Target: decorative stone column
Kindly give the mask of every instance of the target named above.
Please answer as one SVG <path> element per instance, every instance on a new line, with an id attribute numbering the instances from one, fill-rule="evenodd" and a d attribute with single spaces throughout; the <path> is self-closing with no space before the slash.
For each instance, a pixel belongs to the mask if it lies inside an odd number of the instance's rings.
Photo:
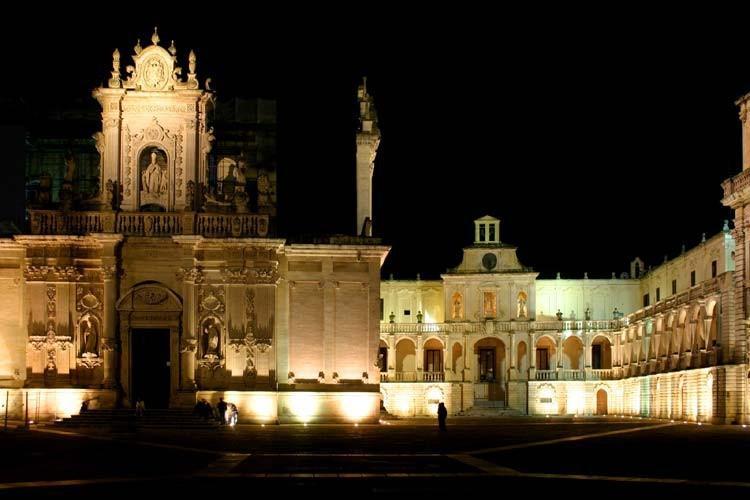
<path id="1" fill-rule="evenodd" d="M 118 266 L 116 254 L 116 250 L 123 237 L 119 234 L 95 233 L 91 235 L 102 245 L 101 256 L 101 274 L 103 290 L 102 297 L 103 334 L 102 339 L 103 369 L 103 387 L 111 389 L 118 387 L 117 376 L 117 350 L 118 345 L 117 336 L 118 332 L 116 304 L 118 299 L 117 285 L 118 273 Z"/>
<path id="2" fill-rule="evenodd" d="M 116 279 L 116 265 L 103 267 L 103 302 L 104 336 L 102 344 L 103 358 L 103 388 L 114 388 L 117 386 L 116 370 L 116 355 L 117 347 L 116 334 L 117 328 L 115 319 L 116 315 L 115 305 L 117 300 Z"/>
<path id="3" fill-rule="evenodd" d="M 196 359 L 197 339 L 193 338 L 183 338 L 180 347 L 181 362 L 180 385 L 181 390 L 194 390 L 197 388 L 195 380 L 195 369 Z"/>

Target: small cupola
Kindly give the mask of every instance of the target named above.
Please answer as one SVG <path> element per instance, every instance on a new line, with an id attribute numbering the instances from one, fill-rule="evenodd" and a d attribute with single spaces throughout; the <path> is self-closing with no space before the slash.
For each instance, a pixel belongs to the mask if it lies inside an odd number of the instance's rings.
<path id="1" fill-rule="evenodd" d="M 500 220 L 487 215 L 474 221 L 475 227 L 475 236 L 474 245 L 496 245 L 500 244 Z"/>

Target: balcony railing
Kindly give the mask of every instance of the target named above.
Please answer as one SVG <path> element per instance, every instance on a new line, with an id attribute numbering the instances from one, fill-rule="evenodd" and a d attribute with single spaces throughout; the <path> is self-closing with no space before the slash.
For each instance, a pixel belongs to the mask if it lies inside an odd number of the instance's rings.
<path id="1" fill-rule="evenodd" d="M 439 372 L 422 372 L 422 381 L 427 382 L 445 382 L 445 375 L 443 371 Z"/>
<path id="2" fill-rule="evenodd" d="M 181 212 L 114 212 L 108 211 L 66 212 L 51 210 L 29 210 L 31 225 L 31 233 L 37 235 L 83 235 L 93 233 L 118 233 L 134 236 L 150 236 L 199 235 L 209 238 L 242 237 L 267 237 L 269 227 L 269 216 L 264 214 L 224 214 Z"/>
<path id="3" fill-rule="evenodd" d="M 557 370 L 536 370 L 535 377 L 536 380 L 557 380 Z"/>
<path id="4" fill-rule="evenodd" d="M 613 369 L 609 368 L 610 369 L 595 369 L 591 370 L 590 380 L 610 380 L 614 379 L 614 373 Z"/>
<path id="5" fill-rule="evenodd" d="M 582 320 L 578 321 L 492 321 L 492 331 L 496 332 L 515 331 L 583 331 L 618 330 L 623 326 L 623 322 L 619 320 Z M 396 334 L 416 334 L 425 333 L 446 334 L 483 333 L 487 331 L 487 322 L 452 322 L 450 323 L 381 323 L 380 328 L 381 333 Z"/>

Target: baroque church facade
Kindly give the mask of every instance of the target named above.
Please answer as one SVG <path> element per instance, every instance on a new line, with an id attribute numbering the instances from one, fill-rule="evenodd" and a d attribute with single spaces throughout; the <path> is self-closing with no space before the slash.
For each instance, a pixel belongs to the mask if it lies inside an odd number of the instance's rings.
<path id="1" fill-rule="evenodd" d="M 370 237 L 321 238 L 310 244 L 293 244 L 271 237 L 275 212 L 269 179 L 257 178 L 250 191 L 241 157 L 224 163 L 222 175 L 211 176 L 207 158 L 216 140 L 211 120 L 216 99 L 208 84 L 198 83 L 196 54 L 189 52 L 186 71 L 179 67 L 175 46 L 163 47 L 155 30 L 149 46 L 136 45 L 123 77 L 119 50 L 113 52 L 112 71 L 106 86 L 92 92 L 101 107 L 101 131 L 94 134 L 101 159 L 97 195 L 83 199 L 74 196 L 75 160 L 70 157 L 57 202 L 28 209 L 31 233 L 0 241 L 0 322 L 0 387 L 7 388 L 10 414 L 17 417 L 29 407 L 38 420 L 58 418 L 77 411 L 83 400 L 91 400 L 93 407 L 131 406 L 140 397 L 151 407 L 192 407 L 199 397 L 215 402 L 222 396 L 236 404 L 245 421 L 378 420 L 380 409 L 379 376 L 377 365 L 380 267 L 389 249 Z M 363 148 L 377 148 L 377 131 L 370 128 L 369 96 L 362 89 Z M 363 156 L 363 171 L 370 172 L 374 151 Z"/>
<path id="2" fill-rule="evenodd" d="M 372 236 L 372 172 L 380 138 L 374 106 L 365 84 L 359 87 L 360 121 L 356 155 L 357 236 L 321 238 L 306 245 L 273 238 L 275 203 L 272 180 L 259 170 L 252 173 L 242 157 L 228 158 L 214 169 L 209 156 L 216 143 L 212 120 L 217 99 L 208 82 L 199 84 L 195 53 L 189 52 L 184 75 L 174 45 L 163 47 L 155 31 L 149 46 L 136 45 L 123 77 L 120 53 L 115 49 L 108 84 L 92 92 L 101 107 L 101 130 L 94 135 L 101 162 L 93 197 L 75 197 L 75 161 L 71 157 L 57 194 L 29 207 L 30 233 L 0 240 L 0 399 L 5 398 L 11 418 L 57 419 L 77 412 L 85 399 L 95 408 L 130 407 L 141 397 L 149 407 L 189 407 L 203 397 L 215 403 L 221 396 L 237 405 L 244 422 L 377 422 L 382 407 L 398 416 L 433 416 L 440 401 L 454 414 L 582 415 L 615 414 L 720 423 L 748 422 L 748 258 L 746 229 L 750 224 L 750 129 L 746 119 L 750 95 L 739 100 L 743 130 L 743 172 L 724 182 L 724 204 L 735 210 L 734 225 L 647 273 L 642 261 L 633 261 L 630 274 L 609 279 L 542 279 L 518 260 L 515 247 L 501 241 L 500 220 L 487 216 L 475 221 L 474 244 L 465 249 L 462 262 L 436 280 L 380 280 L 380 268 L 390 249 Z"/>

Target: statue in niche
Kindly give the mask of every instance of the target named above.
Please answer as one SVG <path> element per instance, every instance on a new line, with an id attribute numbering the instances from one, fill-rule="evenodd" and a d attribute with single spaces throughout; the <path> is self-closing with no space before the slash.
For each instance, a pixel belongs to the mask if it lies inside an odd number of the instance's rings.
<path id="1" fill-rule="evenodd" d="M 142 175 L 142 189 L 147 193 L 154 195 L 158 195 L 161 191 L 163 184 L 166 188 L 166 183 L 162 181 L 163 174 L 161 166 L 159 165 L 157 152 L 153 150 L 150 154 L 150 164 L 145 169 Z"/>
<path id="2" fill-rule="evenodd" d="M 462 297 L 460 293 L 457 292 L 453 294 L 452 301 L 452 309 L 451 318 L 455 320 L 462 319 L 463 317 L 463 312 Z"/>
<path id="3" fill-rule="evenodd" d="M 518 295 L 517 306 L 517 318 L 527 318 L 527 296 L 525 292 L 521 291 Z"/>
<path id="4" fill-rule="evenodd" d="M 215 318 L 208 318 L 203 322 L 202 341 L 203 353 L 204 357 L 209 356 L 219 356 L 220 351 L 219 347 L 220 339 L 220 329 L 218 323 Z"/>
<path id="5" fill-rule="evenodd" d="M 91 354 L 98 355 L 99 333 L 96 319 L 89 315 L 85 315 L 81 320 L 79 324 L 81 345 L 81 355 L 89 353 Z"/>

